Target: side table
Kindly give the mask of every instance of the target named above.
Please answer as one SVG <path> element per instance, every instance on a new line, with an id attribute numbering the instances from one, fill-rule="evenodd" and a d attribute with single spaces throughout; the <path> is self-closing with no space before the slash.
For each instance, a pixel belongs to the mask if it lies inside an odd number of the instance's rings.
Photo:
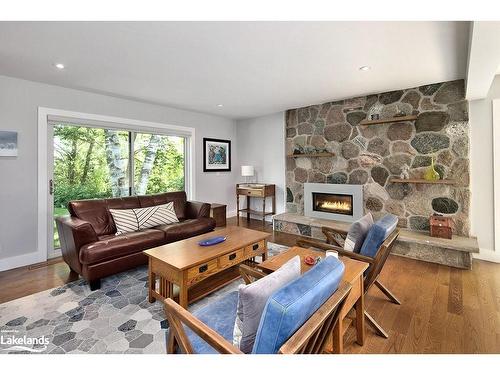
<path id="1" fill-rule="evenodd" d="M 253 215 L 262 216 L 262 223 L 265 227 L 265 217 L 269 215 L 274 215 L 276 212 L 276 203 L 275 184 L 254 183 L 248 184 L 241 183 L 236 185 L 237 211 L 237 224 L 239 226 L 240 212 L 246 212 L 247 220 L 249 221 L 251 213 Z M 262 199 L 262 211 L 251 209 L 251 197 L 260 198 Z M 266 197 L 272 197 L 272 211 L 266 212 Z M 246 208 L 240 208 L 240 195 L 246 196 Z"/>
<path id="2" fill-rule="evenodd" d="M 212 217 L 216 222 L 216 227 L 221 227 L 226 226 L 226 205 L 224 204 L 213 203 L 211 204 L 210 217 Z"/>

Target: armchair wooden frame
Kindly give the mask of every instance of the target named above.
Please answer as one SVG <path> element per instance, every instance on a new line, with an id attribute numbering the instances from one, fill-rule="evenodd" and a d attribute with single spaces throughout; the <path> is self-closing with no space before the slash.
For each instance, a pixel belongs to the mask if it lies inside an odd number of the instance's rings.
<path id="1" fill-rule="evenodd" d="M 337 290 L 301 327 L 280 347 L 278 354 L 318 354 L 322 353 L 339 318 L 339 314 L 351 289 L 351 285 L 343 281 Z M 188 327 L 215 350 L 222 354 L 244 354 L 219 334 L 172 300 L 168 298 L 164 300 L 166 314 L 170 327 L 167 342 L 167 353 L 171 354 L 177 352 L 178 347 L 183 354 L 194 354 L 193 348 L 184 329 L 183 324 Z M 246 265 L 240 265 L 239 270 L 246 284 L 250 283 L 254 280 L 265 276 L 267 274 Z"/>
<path id="2" fill-rule="evenodd" d="M 322 230 L 327 239 L 327 243 L 323 243 L 318 240 L 301 239 L 296 242 L 298 246 L 309 248 L 311 247 L 326 251 L 331 250 L 337 251 L 339 255 L 348 257 L 357 260 L 371 264 L 364 277 L 364 293 L 366 294 L 371 286 L 375 284 L 391 302 L 400 305 L 400 302 L 393 293 L 378 280 L 381 271 L 399 234 L 399 230 L 395 229 L 382 244 L 377 252 L 375 258 L 368 257 L 354 252 L 345 250 L 341 247 L 336 236 L 341 235 L 347 235 L 346 231 L 323 227 Z M 381 337 L 388 338 L 388 334 L 386 332 L 369 313 L 365 310 L 364 314 L 368 322 Z"/>

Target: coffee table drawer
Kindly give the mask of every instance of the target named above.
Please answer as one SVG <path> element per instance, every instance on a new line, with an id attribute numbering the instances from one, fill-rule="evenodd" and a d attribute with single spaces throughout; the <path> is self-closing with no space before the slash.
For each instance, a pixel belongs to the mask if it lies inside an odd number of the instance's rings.
<path id="1" fill-rule="evenodd" d="M 219 268 L 225 268 L 241 262 L 244 256 L 244 249 L 242 248 L 226 254 L 218 258 L 219 264 Z"/>
<path id="2" fill-rule="evenodd" d="M 217 272 L 218 272 L 218 262 L 216 258 L 205 263 L 199 265 L 195 267 L 188 269 L 187 273 L 188 285 L 191 285 Z"/>
<path id="3" fill-rule="evenodd" d="M 260 241 L 245 247 L 245 252 L 244 254 L 245 258 L 250 257 L 256 256 L 262 254 L 265 250 L 266 249 L 264 240 Z"/>

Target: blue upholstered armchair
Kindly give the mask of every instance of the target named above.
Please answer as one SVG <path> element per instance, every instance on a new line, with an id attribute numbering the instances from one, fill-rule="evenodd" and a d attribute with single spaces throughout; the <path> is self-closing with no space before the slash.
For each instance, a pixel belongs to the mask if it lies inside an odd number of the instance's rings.
<path id="1" fill-rule="evenodd" d="M 310 247 L 325 250 L 335 250 L 341 255 L 371 264 L 365 272 L 364 279 L 364 294 L 375 284 L 388 298 L 392 302 L 396 304 L 400 304 L 400 302 L 389 289 L 378 280 L 381 271 L 399 234 L 397 227 L 398 219 L 395 215 L 387 214 L 373 224 L 368 233 L 359 252 L 348 251 L 339 246 L 338 237 L 346 236 L 347 232 L 340 230 L 327 227 L 323 227 L 322 230 L 327 239 L 327 244 L 318 240 L 298 240 L 297 245 L 303 247 Z M 365 310 L 364 314 L 368 322 L 381 337 L 388 338 L 388 334 L 384 330 L 369 313 Z"/>
<path id="2" fill-rule="evenodd" d="M 328 257 L 304 274 L 282 287 L 269 298 L 262 314 L 253 349 L 251 354 L 302 353 L 321 353 L 328 337 L 338 320 L 339 313 L 351 288 L 350 284 L 343 282 L 344 264 L 334 257 Z M 211 354 L 215 353 L 234 354 L 243 354 L 232 342 L 239 293 L 235 291 L 201 309 L 194 314 L 189 313 L 171 299 L 165 299 L 165 309 L 170 326 L 167 336 L 167 353 L 182 353 Z M 266 276 L 264 273 L 242 264 L 240 271 L 246 282 Z"/>

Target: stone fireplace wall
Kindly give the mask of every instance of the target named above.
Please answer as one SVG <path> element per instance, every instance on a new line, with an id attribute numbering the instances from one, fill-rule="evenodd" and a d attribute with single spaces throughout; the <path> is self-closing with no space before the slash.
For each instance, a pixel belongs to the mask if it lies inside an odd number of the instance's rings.
<path id="1" fill-rule="evenodd" d="M 364 209 L 378 218 L 388 212 L 399 216 L 399 226 L 414 230 L 429 230 L 428 218 L 432 213 L 439 213 L 453 217 L 455 234 L 468 236 L 470 228 L 469 217 L 470 198 L 469 179 L 469 152 L 468 103 L 464 98 L 464 80 L 458 80 L 332 102 L 289 110 L 286 114 L 286 155 L 295 153 L 334 152 L 334 157 L 287 157 L 286 170 L 287 212 L 302 214 L 304 209 L 303 183 L 364 184 Z M 436 161 L 435 168 L 442 178 L 457 180 L 457 185 L 426 185 L 407 183 L 390 183 L 390 177 L 399 177 L 403 165 L 410 165 L 410 178 L 420 178 L 431 163 L 432 155 Z M 418 116 L 415 121 L 374 125 L 360 125 L 361 121 L 369 118 L 372 113 L 380 113 L 381 118 L 392 117 L 399 111 Z"/>

